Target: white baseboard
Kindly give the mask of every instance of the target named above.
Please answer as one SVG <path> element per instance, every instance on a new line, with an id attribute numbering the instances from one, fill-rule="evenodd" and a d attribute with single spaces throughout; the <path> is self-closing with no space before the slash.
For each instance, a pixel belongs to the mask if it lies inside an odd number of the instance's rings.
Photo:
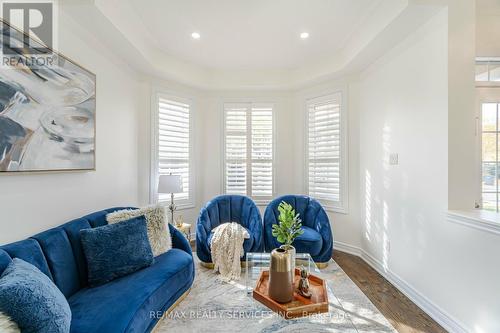
<path id="1" fill-rule="evenodd" d="M 334 244 L 334 251 L 337 250 L 350 254 L 354 255 L 362 257 L 361 256 L 361 250 L 360 248 L 346 243 L 335 241 Z"/>
<path id="2" fill-rule="evenodd" d="M 334 242 L 334 249 L 358 256 L 379 273 L 427 314 L 449 332 L 454 333 L 465 333 L 472 332 L 465 325 L 455 318 L 450 315 L 419 292 L 396 274 L 389 270 L 384 269 L 382 263 L 366 251 L 358 247 L 348 244 L 340 242 Z"/>

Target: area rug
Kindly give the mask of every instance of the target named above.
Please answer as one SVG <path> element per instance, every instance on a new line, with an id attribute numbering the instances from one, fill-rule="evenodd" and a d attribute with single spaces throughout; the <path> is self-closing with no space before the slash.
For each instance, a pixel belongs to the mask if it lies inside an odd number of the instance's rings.
<path id="1" fill-rule="evenodd" d="M 213 271 L 203 267 L 196 263 L 196 276 L 191 291 L 183 301 L 157 325 L 155 332 L 165 333 L 170 332 L 229 332 L 233 333 L 240 332 L 305 332 L 309 333 L 320 332 L 397 332 L 387 320 L 335 262 L 331 260 L 329 266 L 321 271 L 320 276 L 326 280 L 329 288 L 329 313 L 314 315 L 309 317 L 287 320 L 274 313 L 246 293 L 244 280 L 227 283 L 221 282 Z"/>

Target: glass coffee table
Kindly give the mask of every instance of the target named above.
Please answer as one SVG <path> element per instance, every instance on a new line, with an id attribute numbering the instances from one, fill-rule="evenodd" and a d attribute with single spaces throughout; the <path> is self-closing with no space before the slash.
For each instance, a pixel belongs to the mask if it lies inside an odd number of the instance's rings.
<path id="1" fill-rule="evenodd" d="M 305 253 L 296 253 L 295 268 L 302 266 L 308 270 L 310 274 L 325 279 L 329 305 L 329 309 L 328 313 L 314 314 L 290 320 L 282 319 L 282 317 L 271 310 L 262 310 L 267 307 L 253 298 L 253 291 L 262 272 L 270 269 L 270 253 L 247 253 L 245 265 L 242 265 L 242 271 L 240 287 L 244 290 L 241 294 L 247 301 L 240 301 L 246 311 L 253 308 L 255 312 L 261 315 L 270 313 L 277 316 L 264 317 L 268 320 L 258 321 L 262 324 L 266 324 L 273 329 L 266 330 L 270 332 L 278 326 L 289 327 L 292 331 L 294 325 L 307 325 L 312 328 L 311 331 L 324 331 L 325 327 L 338 327 L 339 331 L 353 333 L 358 332 L 353 323 L 349 314 L 344 308 L 342 304 L 335 294 L 332 285 L 332 266 L 322 272 L 317 266 L 309 254 Z M 293 331 L 301 331 L 304 327 L 300 326 L 300 328 Z"/>
<path id="2" fill-rule="evenodd" d="M 246 256 L 246 264 L 243 269 L 242 275 L 244 276 L 245 284 L 245 289 L 248 295 L 251 295 L 261 274 L 262 271 L 269 270 L 271 253 L 248 252 Z M 321 273 L 311 257 L 308 253 L 297 253 L 295 260 L 295 267 L 298 268 L 302 266 L 307 269 L 309 273 L 313 274 L 320 277 Z"/>

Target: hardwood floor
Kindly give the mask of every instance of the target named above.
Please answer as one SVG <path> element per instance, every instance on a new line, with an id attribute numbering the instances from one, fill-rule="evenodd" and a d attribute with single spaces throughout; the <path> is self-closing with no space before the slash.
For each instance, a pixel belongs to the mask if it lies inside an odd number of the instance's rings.
<path id="1" fill-rule="evenodd" d="M 333 256 L 334 259 L 351 279 L 389 321 L 399 333 L 418 332 L 432 333 L 447 332 L 403 294 L 371 267 L 359 257 L 335 250 Z"/>

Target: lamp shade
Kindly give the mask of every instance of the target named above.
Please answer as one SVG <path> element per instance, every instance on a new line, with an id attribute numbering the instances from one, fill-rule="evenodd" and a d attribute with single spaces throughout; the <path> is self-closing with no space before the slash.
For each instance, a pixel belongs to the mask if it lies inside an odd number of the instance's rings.
<path id="1" fill-rule="evenodd" d="M 183 192 L 182 178 L 181 175 L 160 175 L 159 180 L 158 189 L 158 193 L 179 193 Z"/>

